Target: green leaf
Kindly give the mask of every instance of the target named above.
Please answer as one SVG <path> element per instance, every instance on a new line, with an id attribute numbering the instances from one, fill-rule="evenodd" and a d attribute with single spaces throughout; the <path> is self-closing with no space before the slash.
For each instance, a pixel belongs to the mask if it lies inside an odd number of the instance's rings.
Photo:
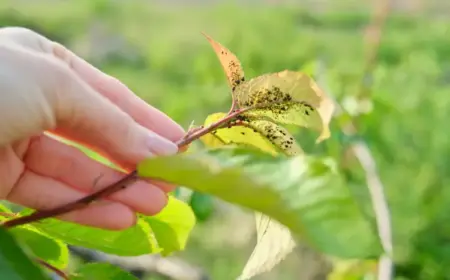
<path id="1" fill-rule="evenodd" d="M 303 153 L 303 151 L 288 130 L 270 121 L 257 119 L 249 120 L 241 120 L 238 125 L 222 128 L 205 135 L 200 138 L 207 147 L 218 147 L 229 144 L 250 145 L 268 153 L 275 155 L 282 152 L 288 155 L 294 155 Z M 217 121 L 225 117 L 226 113 L 215 113 L 208 116 L 205 121 L 204 126 L 208 126 Z"/>
<path id="2" fill-rule="evenodd" d="M 83 247 L 121 256 L 135 256 L 145 254 L 151 254 L 155 253 L 170 254 L 171 252 L 184 249 L 187 238 L 195 223 L 195 217 L 190 207 L 183 202 L 169 195 L 169 203 L 160 213 L 154 216 L 146 216 L 140 215 L 135 226 L 122 231 L 113 231 L 84 226 L 68 222 L 55 219 L 46 219 L 32 224 L 39 230 L 52 237 L 56 238 L 69 244 Z M 29 214 L 32 210 L 21 211 L 23 215 Z"/>
<path id="3" fill-rule="evenodd" d="M 214 210 L 214 203 L 212 197 L 209 195 L 194 191 L 191 195 L 189 200 L 189 204 L 191 207 L 197 219 L 203 221 L 207 220 L 210 217 Z"/>
<path id="4" fill-rule="evenodd" d="M 253 120 L 241 121 L 239 126 L 233 126 L 219 129 L 212 133 L 205 135 L 200 139 L 208 146 L 218 147 L 235 143 L 241 145 L 250 145 L 276 156 L 280 152 L 288 155 L 296 155 L 304 153 L 291 134 L 284 128 L 272 122 L 265 120 Z M 257 243 L 239 278 L 240 280 L 249 279 L 254 276 L 270 270 L 275 266 L 291 252 L 296 244 L 289 230 L 283 225 L 265 215 L 255 212 L 256 226 L 256 231 L 258 235 Z M 204 124 L 205 127 L 225 117 L 226 113 L 216 113 L 207 117 Z"/>
<path id="5" fill-rule="evenodd" d="M 16 242 L 12 235 L 2 228 L 0 228 L 0 280 L 27 280 L 31 279 L 36 280 L 47 280 L 48 278 L 44 276 L 42 270 L 35 265 L 28 257 L 23 251 L 22 249 Z"/>
<path id="6" fill-rule="evenodd" d="M 105 279 L 110 280 L 137 280 L 138 278 L 116 266 L 111 264 L 105 263 L 90 263 L 80 267 L 77 271 L 70 275 L 70 280 L 101 280 Z"/>
<path id="7" fill-rule="evenodd" d="M 372 223 L 365 219 L 348 189 L 327 159 L 308 156 L 276 157 L 254 150 L 239 148 L 224 148 L 208 151 L 148 159 L 137 165 L 140 176 L 158 179 L 178 184 L 194 190 L 214 195 L 232 203 L 260 212 L 278 221 L 288 227 L 293 234 L 325 253 L 344 258 L 374 257 L 381 253 L 381 247 Z"/>
<path id="8" fill-rule="evenodd" d="M 41 259 L 42 259 L 56 267 L 62 269 L 66 268 L 69 258 L 69 251 L 66 244 L 49 236 L 30 225 L 24 225 L 26 226 L 16 227 L 11 229 L 10 231 L 16 238 L 18 242 L 24 244 L 30 250 L 32 255 Z"/>
<path id="9" fill-rule="evenodd" d="M 32 255 L 38 258 L 42 259 L 58 268 L 63 269 L 68 265 L 69 253 L 67 246 L 62 242 L 40 231 L 32 225 L 24 225 L 19 227 L 14 227 L 8 231 L 13 234 L 17 241 L 27 247 Z M 15 214 L 11 210 L 4 205 L 0 203 L 0 212 L 11 214 Z M 0 216 L 0 222 L 12 218 L 8 217 Z"/>
<path id="10" fill-rule="evenodd" d="M 293 124 L 319 131 L 321 134 L 317 141 L 323 140 L 331 136 L 328 125 L 331 119 L 334 109 L 334 103 L 323 93 L 312 79 L 303 73 L 285 70 L 281 72 L 262 75 L 240 84 L 235 91 L 236 101 L 239 108 L 257 107 L 242 115 L 254 118 L 264 118 L 276 122 L 286 124 Z"/>
<path id="11" fill-rule="evenodd" d="M 136 225 L 123 231 L 113 231 L 84 226 L 55 219 L 47 219 L 33 224 L 35 227 L 49 235 L 59 239 L 71 245 L 81 246 L 87 248 L 101 251 L 107 253 L 123 256 L 134 256 L 151 253 L 156 253 L 160 251 L 149 226 L 145 221 L 139 219 Z"/>
<path id="12" fill-rule="evenodd" d="M 175 251 L 185 250 L 184 249 L 190 233 L 192 230 L 196 222 L 195 216 L 190 206 L 183 202 L 173 197 L 169 197 L 169 201 L 167 206 L 161 212 L 154 216 L 148 216 L 142 217 L 150 226 L 153 232 L 155 238 L 161 250 L 161 255 L 166 256 Z"/>

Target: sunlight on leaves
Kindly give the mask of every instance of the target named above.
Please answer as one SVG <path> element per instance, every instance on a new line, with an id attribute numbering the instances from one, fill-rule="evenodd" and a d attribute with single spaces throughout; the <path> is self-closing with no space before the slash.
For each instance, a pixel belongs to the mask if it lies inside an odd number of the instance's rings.
<path id="1" fill-rule="evenodd" d="M 67 267 L 69 259 L 69 251 L 67 245 L 61 241 L 53 238 L 30 225 L 19 226 L 21 227 L 12 228 L 10 231 L 14 236 L 19 244 L 23 244 L 30 250 L 30 254 L 34 256 L 44 260 L 54 266 L 60 269 L 64 269 Z"/>
<path id="2" fill-rule="evenodd" d="M 66 269 L 69 259 L 69 251 L 67 245 L 61 241 L 50 236 L 39 230 L 31 224 L 26 224 L 21 226 L 9 229 L 9 231 L 15 238 L 18 243 L 27 248 L 29 254 L 33 256 L 44 260 L 54 266 L 60 269 Z M 16 215 L 11 210 L 4 205 L 0 203 L 0 212 L 8 214 L 8 216 L 0 216 L 0 221 L 4 221 L 12 218 Z"/>
<path id="3" fill-rule="evenodd" d="M 246 122 L 240 122 L 240 126 L 232 126 L 216 130 L 212 133 L 208 134 L 201 138 L 205 145 L 209 147 L 218 147 L 231 144 L 246 145 L 250 145 L 270 154 L 275 155 L 281 152 L 287 155 L 294 155 L 301 154 L 302 150 L 293 137 L 287 130 L 269 121 L 256 119 Z M 289 231 L 285 226 L 262 214 L 255 212 L 257 239 L 257 243 L 250 257 L 247 262 L 239 279 L 248 279 L 256 275 L 270 270 L 282 260 L 286 255 L 290 253 L 295 246 L 295 242 Z M 207 117 L 204 124 L 205 127 L 225 117 L 226 113 L 216 113 Z"/>
<path id="4" fill-rule="evenodd" d="M 299 72 L 285 70 L 281 72 L 262 75 L 243 83 L 237 87 L 235 92 L 237 104 L 239 108 L 257 107 L 243 114 L 247 116 L 268 118 L 276 122 L 286 124 L 293 124 L 319 131 L 320 135 L 317 141 L 321 141 L 330 137 L 329 125 L 334 109 L 334 104 L 319 88 L 315 82 L 308 76 Z"/>
<path id="5" fill-rule="evenodd" d="M 184 249 L 187 239 L 195 223 L 195 217 L 190 207 L 185 203 L 173 197 L 169 197 L 169 203 L 161 212 L 154 216 L 146 216 L 140 215 L 135 226 L 122 231 L 112 231 L 80 225 L 55 219 L 47 219 L 33 224 L 36 228 L 52 237 L 56 238 L 69 244 L 83 247 L 121 256 L 136 256 L 144 254 L 148 254 L 161 253 L 166 255 Z M 21 212 L 22 215 L 30 214 L 33 210 L 27 209 Z"/>
<path id="6" fill-rule="evenodd" d="M 240 121 L 238 125 L 218 129 L 200 138 L 205 145 L 212 148 L 230 144 L 250 145 L 270 154 L 276 155 L 280 152 L 290 155 L 297 154 L 301 154 L 303 151 L 289 131 L 282 127 L 269 121 L 256 119 L 254 120 L 244 121 Z M 215 113 L 208 116 L 205 121 L 204 126 L 207 126 L 223 118 L 227 114 L 223 113 Z"/>
<path id="7" fill-rule="evenodd" d="M 37 280 L 47 280 L 42 271 L 35 263 L 31 261 L 9 232 L 2 228 L 0 228 L 0 263 L 1 279 L 16 280 L 26 280 L 30 279 Z"/>
<path id="8" fill-rule="evenodd" d="M 141 218 L 147 222 L 152 230 L 159 247 L 162 249 L 160 253 L 164 256 L 166 256 L 174 252 L 184 250 L 189 236 L 196 222 L 196 218 L 190 206 L 184 202 L 170 196 L 169 197 L 168 207 L 164 208 L 161 212 L 154 216 L 142 216 Z"/>
<path id="9" fill-rule="evenodd" d="M 37 229 L 51 236 L 61 240 L 70 245 L 81 246 L 90 249 L 99 250 L 106 253 L 124 256 L 134 256 L 151 253 L 157 253 L 161 251 L 156 242 L 149 225 L 144 221 L 139 219 L 136 225 L 123 231 L 112 231 L 84 226 L 51 218 L 52 219 L 46 219 L 34 224 Z"/>
<path id="10" fill-rule="evenodd" d="M 286 226 L 299 238 L 325 253 L 345 258 L 378 256 L 382 249 L 371 223 L 366 220 L 354 200 L 349 190 L 345 186 L 343 180 L 334 169 L 329 160 L 303 155 L 290 157 L 280 156 L 276 157 L 253 149 L 232 147 L 186 154 L 146 159 L 138 165 L 139 176 L 159 179 L 181 185 L 194 190 L 210 194 L 232 203 L 257 211 L 274 219 Z"/>
<path id="11" fill-rule="evenodd" d="M 261 75 L 248 81 L 244 80 L 244 72 L 240 62 L 236 55 L 207 35 L 203 33 L 211 45 L 217 56 L 224 70 L 233 93 L 233 104 L 240 108 L 257 107 L 243 114 L 254 118 L 267 118 L 275 122 L 286 124 L 293 124 L 319 131 L 318 143 L 330 137 L 329 124 L 334 111 L 334 103 L 318 86 L 308 75 L 300 72 L 286 70 L 281 72 Z"/>

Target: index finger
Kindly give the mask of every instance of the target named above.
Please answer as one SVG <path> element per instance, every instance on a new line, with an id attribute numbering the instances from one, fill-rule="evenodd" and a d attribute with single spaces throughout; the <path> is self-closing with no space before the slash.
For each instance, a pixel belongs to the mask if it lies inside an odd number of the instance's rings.
<path id="1" fill-rule="evenodd" d="M 83 80 L 101 94 L 110 100 L 122 110 L 132 117 L 135 121 L 165 138 L 175 142 L 182 138 L 185 133 L 182 127 L 161 111 L 150 105 L 136 95 L 122 83 L 116 79 L 104 73 L 87 62 L 60 44 L 49 39 L 31 30 L 20 27 L 9 27 L 0 29 L 2 38 L 9 40 L 33 50 L 50 54 L 63 61 Z"/>
<path id="2" fill-rule="evenodd" d="M 109 99 L 120 108 L 129 115 L 137 122 L 143 126 L 172 141 L 175 142 L 181 139 L 185 133 L 184 129 L 167 115 L 156 108 L 150 105 L 136 95 L 125 85 L 115 78 L 104 73 L 70 51 L 63 46 L 57 43 L 52 43 L 52 47 L 54 55 L 67 62 L 74 72 L 97 91 Z"/>

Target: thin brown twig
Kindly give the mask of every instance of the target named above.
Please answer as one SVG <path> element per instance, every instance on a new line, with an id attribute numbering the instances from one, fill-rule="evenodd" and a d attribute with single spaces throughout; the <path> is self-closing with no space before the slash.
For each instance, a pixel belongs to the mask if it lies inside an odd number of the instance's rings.
<path id="1" fill-rule="evenodd" d="M 13 213 L 4 212 L 0 212 L 0 216 L 6 217 L 13 218 L 17 217 L 17 214 Z"/>
<path id="2" fill-rule="evenodd" d="M 65 280 L 69 280 L 69 277 L 65 272 L 54 266 L 42 259 L 38 258 L 34 259 L 41 265 L 45 267 L 53 272 Z"/>
<path id="3" fill-rule="evenodd" d="M 5 222 L 1 225 L 6 228 L 10 228 L 42 220 L 48 218 L 59 216 L 66 213 L 83 208 L 101 198 L 106 197 L 120 190 L 124 189 L 132 183 L 139 179 L 136 169 L 130 173 L 120 180 L 100 190 L 73 202 L 48 210 L 36 211 L 29 215 L 14 218 Z M 180 148 L 189 144 L 195 140 L 231 122 L 238 116 L 251 108 L 245 108 L 232 112 L 220 120 L 206 127 L 196 130 L 192 133 L 188 132 L 188 137 L 184 137 L 179 141 L 177 143 L 178 147 Z"/>

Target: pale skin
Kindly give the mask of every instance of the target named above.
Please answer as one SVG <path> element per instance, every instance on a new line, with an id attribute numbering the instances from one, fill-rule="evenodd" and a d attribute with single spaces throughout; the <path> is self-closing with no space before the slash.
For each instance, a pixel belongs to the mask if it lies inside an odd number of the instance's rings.
<path id="1" fill-rule="evenodd" d="M 52 133 L 83 144 L 100 153 L 127 171 L 131 171 L 139 161 L 149 157 L 175 154 L 179 151 L 175 142 L 183 137 L 185 131 L 170 118 L 138 97 L 119 81 L 97 69 L 60 44 L 52 41 L 28 29 L 9 27 L 0 29 L 0 199 L 38 210 L 45 210 L 73 201 L 122 178 L 125 174 L 92 160 L 76 148 L 62 143 L 43 133 Z M 85 225 L 114 230 L 126 229 L 136 223 L 136 213 L 153 215 L 161 211 L 167 203 L 167 194 L 174 186 L 157 182 L 141 180 L 105 199 L 80 210 L 74 211 L 57 218 Z"/>

